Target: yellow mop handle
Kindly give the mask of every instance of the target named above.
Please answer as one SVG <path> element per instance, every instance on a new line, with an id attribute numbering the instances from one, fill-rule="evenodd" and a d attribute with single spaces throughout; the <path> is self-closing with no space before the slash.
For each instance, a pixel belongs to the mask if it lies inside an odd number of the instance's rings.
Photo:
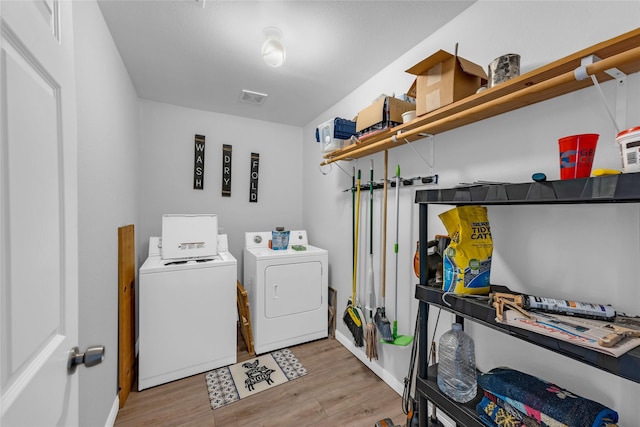
<path id="1" fill-rule="evenodd" d="M 353 269 L 352 292 L 352 305 L 355 306 L 356 302 L 356 284 L 357 262 L 358 247 L 359 233 L 359 218 L 360 196 L 361 175 L 361 171 L 358 170 L 357 180 L 356 199 L 356 213 L 355 232 L 354 255 Z"/>

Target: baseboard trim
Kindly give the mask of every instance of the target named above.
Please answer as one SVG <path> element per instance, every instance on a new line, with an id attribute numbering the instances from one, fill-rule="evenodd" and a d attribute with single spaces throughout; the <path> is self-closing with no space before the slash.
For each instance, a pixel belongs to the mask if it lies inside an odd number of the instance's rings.
<path id="1" fill-rule="evenodd" d="M 105 427 L 113 427 L 119 410 L 119 397 L 117 393 L 113 404 L 108 417 L 105 423 Z"/>
<path id="2" fill-rule="evenodd" d="M 379 364 L 375 361 L 369 361 L 363 348 L 357 348 L 353 343 L 353 339 L 344 335 L 340 331 L 336 330 L 335 335 L 336 340 L 338 341 L 371 370 L 388 385 L 402 397 L 404 390 L 404 383 L 399 381 Z"/>
<path id="3" fill-rule="evenodd" d="M 404 384 L 395 378 L 376 361 L 370 361 L 366 356 L 365 350 L 355 347 L 352 337 L 348 337 L 336 330 L 335 335 L 336 340 L 338 341 L 371 370 L 388 385 L 401 396 L 404 394 Z M 436 413 L 437 419 L 446 427 L 456 427 L 455 423 L 440 411 Z M 432 403 L 428 401 L 429 415 L 432 410 Z"/>

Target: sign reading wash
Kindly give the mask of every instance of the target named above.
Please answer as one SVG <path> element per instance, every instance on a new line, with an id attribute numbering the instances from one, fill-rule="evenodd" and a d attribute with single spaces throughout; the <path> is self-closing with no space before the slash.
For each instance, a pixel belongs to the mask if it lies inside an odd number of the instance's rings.
<path id="1" fill-rule="evenodd" d="M 193 189 L 203 190 L 204 169 L 205 145 L 205 136 L 201 135 L 195 135 L 194 146 L 195 146 L 194 169 L 194 176 Z"/>

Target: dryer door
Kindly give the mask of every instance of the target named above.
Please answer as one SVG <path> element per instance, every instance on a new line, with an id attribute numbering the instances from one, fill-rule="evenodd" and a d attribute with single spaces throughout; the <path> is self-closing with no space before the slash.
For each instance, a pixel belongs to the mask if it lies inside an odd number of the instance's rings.
<path id="1" fill-rule="evenodd" d="M 316 261 L 266 266 L 265 271 L 265 317 L 271 319 L 316 310 L 322 306 L 322 262 Z"/>

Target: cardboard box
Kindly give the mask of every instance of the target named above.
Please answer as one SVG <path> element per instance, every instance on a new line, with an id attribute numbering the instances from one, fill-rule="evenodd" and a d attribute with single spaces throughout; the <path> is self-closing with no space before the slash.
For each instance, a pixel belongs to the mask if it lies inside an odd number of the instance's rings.
<path id="1" fill-rule="evenodd" d="M 416 97 L 416 112 L 419 116 L 474 94 L 481 86 L 487 82 L 487 75 L 482 67 L 461 57 L 453 55 L 443 50 L 439 51 L 410 68 L 406 72 L 417 76 L 407 95 Z"/>
<path id="2" fill-rule="evenodd" d="M 360 135 L 369 132 L 395 126 L 402 123 L 402 114 L 407 111 L 413 110 L 416 108 L 415 104 L 391 97 L 386 97 L 378 100 L 368 107 L 359 112 L 356 121 L 356 132 Z"/>

